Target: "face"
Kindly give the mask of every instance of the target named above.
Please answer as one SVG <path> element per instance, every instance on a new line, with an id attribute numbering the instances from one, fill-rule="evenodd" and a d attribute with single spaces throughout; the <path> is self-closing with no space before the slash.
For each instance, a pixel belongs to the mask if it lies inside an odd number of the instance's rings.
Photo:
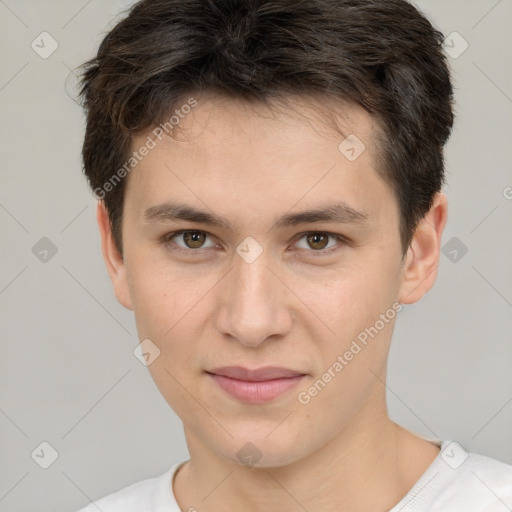
<path id="1" fill-rule="evenodd" d="M 148 368 L 160 392 L 183 422 L 187 438 L 225 459 L 240 464 L 241 448 L 261 457 L 254 465 L 269 467 L 293 463 L 319 450 L 352 423 L 362 410 L 382 411 L 380 382 L 375 375 L 383 373 L 404 277 L 399 232 L 399 211 L 392 191 L 372 167 L 376 162 L 373 144 L 376 127 L 370 115 L 354 107 L 345 107 L 341 121 L 345 134 L 356 135 L 366 148 L 355 160 L 362 146 L 351 138 L 339 147 L 345 137 L 326 125 L 309 104 L 297 99 L 294 109 L 277 111 L 228 99 L 203 99 L 180 123 L 178 141 L 164 136 L 130 174 L 126 189 L 123 224 L 123 258 L 111 272 L 118 299 L 134 312 L 140 340 L 149 339 L 160 352 Z M 276 373 L 220 375 L 224 367 L 240 367 L 248 371 L 277 366 Z M 331 207 L 330 215 L 298 215 Z M 146 135 L 134 140 L 134 149 L 145 144 Z"/>

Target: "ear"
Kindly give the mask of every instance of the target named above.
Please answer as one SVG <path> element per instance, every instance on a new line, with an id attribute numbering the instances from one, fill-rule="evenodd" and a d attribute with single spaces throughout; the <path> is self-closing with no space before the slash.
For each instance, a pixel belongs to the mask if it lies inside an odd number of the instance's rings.
<path id="1" fill-rule="evenodd" d="M 436 279 L 439 262 L 442 233 L 447 221 L 447 196 L 439 191 L 434 198 L 432 206 L 423 219 L 419 222 L 407 253 L 403 271 L 399 297 L 399 301 L 404 304 L 410 304 L 418 301 L 432 288 Z"/>
<path id="2" fill-rule="evenodd" d="M 133 308 L 128 283 L 126 278 L 126 274 L 124 262 L 114 242 L 110 222 L 106 208 L 102 200 L 97 202 L 97 220 L 101 238 L 102 248 L 102 252 L 108 273 L 111 279 L 117 300 L 126 308 L 132 310 Z"/>

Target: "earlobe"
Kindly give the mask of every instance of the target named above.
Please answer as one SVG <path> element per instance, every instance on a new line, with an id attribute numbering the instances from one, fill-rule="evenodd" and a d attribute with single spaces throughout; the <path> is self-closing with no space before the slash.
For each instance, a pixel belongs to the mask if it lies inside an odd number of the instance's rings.
<path id="1" fill-rule="evenodd" d="M 447 199 L 444 193 L 438 192 L 434 198 L 432 206 L 423 219 L 419 222 L 407 253 L 403 271 L 399 300 L 403 304 L 410 304 L 418 301 L 431 289 L 435 282 L 438 270 L 442 235 L 447 219 Z"/>
<path id="2" fill-rule="evenodd" d="M 112 282 L 117 300 L 126 308 L 132 310 L 133 308 L 128 284 L 126 276 L 126 271 L 124 261 L 115 244 L 113 238 L 110 222 L 106 208 L 102 200 L 97 202 L 97 221 L 101 237 L 102 251 L 103 256 L 107 270 Z"/>

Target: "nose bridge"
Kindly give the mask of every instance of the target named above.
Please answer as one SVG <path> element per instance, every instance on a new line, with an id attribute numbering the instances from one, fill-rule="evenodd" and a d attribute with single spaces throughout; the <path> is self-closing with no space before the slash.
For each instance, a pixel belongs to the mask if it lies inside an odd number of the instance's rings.
<path id="1" fill-rule="evenodd" d="M 220 312 L 217 318 L 218 328 L 223 334 L 228 334 L 235 338 L 241 343 L 248 346 L 256 346 L 264 342 L 269 336 L 283 334 L 290 326 L 289 318 L 280 289 L 279 282 L 270 269 L 267 253 L 261 252 L 255 259 L 245 257 L 243 251 L 241 255 L 235 255 L 232 271 L 227 276 L 221 296 Z M 244 248 L 242 243 L 237 251 Z"/>
<path id="2" fill-rule="evenodd" d="M 262 302 L 267 303 L 271 298 L 271 293 L 274 283 L 274 277 L 268 267 L 268 260 L 266 256 L 261 255 L 254 261 L 250 262 L 246 261 L 241 258 L 235 265 L 233 278 L 236 282 L 235 284 L 237 292 L 240 294 L 240 298 L 247 302 L 258 302 L 265 298 Z"/>

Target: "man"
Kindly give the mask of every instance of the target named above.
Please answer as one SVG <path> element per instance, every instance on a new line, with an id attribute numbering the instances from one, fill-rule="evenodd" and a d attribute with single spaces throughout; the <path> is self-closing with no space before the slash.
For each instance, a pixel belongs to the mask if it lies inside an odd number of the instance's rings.
<path id="1" fill-rule="evenodd" d="M 143 0 L 104 38 L 96 58 L 86 64 L 82 92 L 88 120 L 83 150 L 85 172 L 96 195 L 104 259 L 120 304 L 134 311 L 143 356 L 162 395 L 183 422 L 190 458 L 174 465 L 164 475 L 139 482 L 97 501 L 81 511 L 296 511 L 497 511 L 512 507 L 512 467 L 488 457 L 467 453 L 457 442 L 424 439 L 389 420 L 385 397 L 386 363 L 395 321 L 403 305 L 419 301 L 435 283 L 442 233 L 447 221 L 443 153 L 453 122 L 453 93 L 442 45 L 443 37 L 415 7 L 402 0 L 307 0 L 291 3 L 285 0 Z"/>

